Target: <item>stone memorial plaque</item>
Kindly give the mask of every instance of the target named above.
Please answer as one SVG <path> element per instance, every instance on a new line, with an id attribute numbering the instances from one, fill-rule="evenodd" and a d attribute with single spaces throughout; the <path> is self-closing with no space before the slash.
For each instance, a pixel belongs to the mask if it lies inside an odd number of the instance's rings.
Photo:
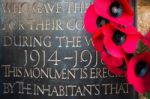
<path id="1" fill-rule="evenodd" d="M 88 7 L 92 2 L 91 0 L 0 0 L 0 99 L 84 99 L 82 98 L 89 99 L 137 99 L 137 95 L 133 88 L 129 86 L 124 77 L 116 75 L 111 74 L 101 62 L 100 56 L 93 47 L 91 39 L 91 35 L 87 34 L 84 28 L 83 21 L 83 17 L 85 12 Z M 134 1 L 133 5 L 136 3 Z"/>

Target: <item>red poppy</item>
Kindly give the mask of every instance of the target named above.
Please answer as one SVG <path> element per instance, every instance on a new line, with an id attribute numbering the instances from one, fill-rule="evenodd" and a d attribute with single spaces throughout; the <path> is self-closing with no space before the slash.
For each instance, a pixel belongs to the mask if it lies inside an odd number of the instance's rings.
<path id="1" fill-rule="evenodd" d="M 94 4 L 95 10 L 97 13 L 99 15 L 118 24 L 125 25 L 132 25 L 133 23 L 133 16 L 134 14 L 128 0 L 95 0 Z"/>
<path id="2" fill-rule="evenodd" d="M 141 37 L 141 34 L 136 31 L 134 31 L 134 28 L 127 27 L 131 30 L 123 29 L 121 29 L 117 27 L 112 24 L 109 24 L 103 27 L 104 41 L 103 41 L 106 48 L 112 56 L 119 57 L 124 57 L 124 53 L 131 54 L 135 52 L 136 51 L 137 45 Z"/>
<path id="3" fill-rule="evenodd" d="M 109 71 L 113 73 L 113 74 L 120 75 L 127 73 L 126 72 L 126 64 L 124 60 L 122 59 L 124 58 L 117 58 L 110 55 L 104 51 L 101 53 L 101 58 L 102 60 L 105 64 Z"/>
<path id="4" fill-rule="evenodd" d="M 144 52 L 142 53 L 137 55 L 131 59 L 128 65 L 127 74 L 127 78 L 129 83 L 133 85 L 133 86 L 136 90 L 137 92 L 142 93 L 146 92 L 150 90 L 150 82 L 149 84 L 150 80 L 150 60 L 149 62 L 150 56 L 150 52 Z"/>
<path id="5" fill-rule="evenodd" d="M 106 51 L 105 47 L 103 43 L 103 39 L 104 37 L 102 32 L 103 28 L 99 28 L 94 34 L 93 36 L 93 40 L 92 38 L 94 46 L 97 51 L 101 53 L 101 58 L 102 60 L 105 64 L 108 69 L 113 73 L 118 75 L 126 73 L 125 72 L 123 69 L 125 65 L 123 59 L 122 58 L 118 58 L 111 56 L 107 50 Z"/>
<path id="6" fill-rule="evenodd" d="M 105 19 L 101 17 L 95 12 L 94 5 L 90 5 L 90 6 L 87 10 L 84 17 L 84 22 L 85 28 L 87 31 L 87 32 L 92 34 L 93 33 L 99 28 L 108 23 L 108 20 Z"/>

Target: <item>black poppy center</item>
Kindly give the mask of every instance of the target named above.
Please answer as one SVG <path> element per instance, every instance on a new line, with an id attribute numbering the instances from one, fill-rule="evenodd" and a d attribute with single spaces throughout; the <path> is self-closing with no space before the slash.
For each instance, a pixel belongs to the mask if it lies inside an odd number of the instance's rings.
<path id="1" fill-rule="evenodd" d="M 120 3 L 116 1 L 117 2 L 113 2 L 110 6 L 110 12 L 111 16 L 116 17 L 120 17 L 121 16 L 123 11 L 122 7 Z"/>
<path id="2" fill-rule="evenodd" d="M 127 58 L 130 60 L 134 55 L 132 54 L 127 54 Z"/>
<path id="3" fill-rule="evenodd" d="M 113 40 L 116 45 L 121 45 L 125 42 L 126 38 L 126 35 L 120 31 L 116 30 L 118 31 L 115 31 L 113 36 Z"/>
<path id="4" fill-rule="evenodd" d="M 101 27 L 106 24 L 110 22 L 106 19 L 99 16 L 96 21 L 96 23 L 97 27 Z"/>
<path id="5" fill-rule="evenodd" d="M 135 71 L 136 75 L 141 77 L 145 76 L 148 72 L 148 64 L 145 62 L 142 61 L 137 63 Z"/>

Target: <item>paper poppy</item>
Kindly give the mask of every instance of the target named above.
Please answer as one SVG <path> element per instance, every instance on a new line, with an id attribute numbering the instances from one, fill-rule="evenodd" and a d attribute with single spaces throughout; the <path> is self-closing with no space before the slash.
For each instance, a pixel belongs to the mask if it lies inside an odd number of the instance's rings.
<path id="1" fill-rule="evenodd" d="M 124 58 L 120 58 L 114 57 L 110 55 L 104 51 L 101 53 L 101 58 L 102 60 L 105 64 L 109 71 L 113 73 L 113 74 L 120 75 L 127 73 L 126 72 L 126 64 L 124 60 L 122 59 Z"/>
<path id="2" fill-rule="evenodd" d="M 98 13 L 98 15 L 103 17 L 109 20 L 118 24 L 125 25 L 125 26 L 128 25 L 132 25 L 133 23 L 133 16 L 134 14 L 130 5 L 128 1 L 126 0 L 95 0 L 94 5 L 96 13 Z"/>
<path id="3" fill-rule="evenodd" d="M 119 58 L 111 56 L 107 50 L 106 50 L 104 45 L 103 42 L 104 37 L 103 32 L 102 33 L 103 28 L 99 28 L 94 34 L 92 40 L 93 40 L 93 44 L 96 50 L 101 54 L 101 58 L 103 62 L 104 62 L 106 66 L 109 70 L 110 71 L 115 74 L 120 75 L 120 74 L 124 74 L 125 72 L 123 68 L 126 67 L 122 58 Z"/>
<path id="4" fill-rule="evenodd" d="M 104 40 L 103 41 L 106 48 L 112 56 L 119 57 L 124 57 L 124 52 L 128 54 L 134 53 L 136 51 L 137 45 L 141 37 L 141 34 L 136 31 L 133 31 L 131 27 L 130 30 L 132 32 L 129 32 L 129 30 L 117 28 L 112 24 L 107 24 L 109 25 L 104 26 L 103 31 L 104 36 Z"/>
<path id="5" fill-rule="evenodd" d="M 150 56 L 150 52 L 144 52 L 142 53 L 137 55 L 133 57 L 130 61 L 128 65 L 127 74 L 127 78 L 129 83 L 133 85 L 133 86 L 136 90 L 137 92 L 142 93 L 146 92 L 150 90 L 150 82 L 149 84 L 150 80 L 150 60 L 149 62 Z"/>
<path id="6" fill-rule="evenodd" d="M 95 12 L 94 5 L 90 5 L 85 14 L 84 19 L 84 25 L 87 32 L 92 34 L 93 33 L 99 28 L 108 23 L 109 21 L 102 17 L 101 17 Z"/>

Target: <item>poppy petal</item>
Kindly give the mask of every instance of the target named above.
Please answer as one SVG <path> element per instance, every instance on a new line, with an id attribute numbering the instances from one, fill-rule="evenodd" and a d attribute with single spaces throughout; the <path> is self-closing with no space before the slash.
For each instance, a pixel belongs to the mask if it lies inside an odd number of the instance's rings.
<path id="1" fill-rule="evenodd" d="M 112 38 L 114 30 L 115 31 L 116 30 L 111 23 L 109 24 L 108 24 L 104 26 L 103 27 L 103 32 L 104 36 L 108 38 Z"/>
<path id="2" fill-rule="evenodd" d="M 107 69 L 112 73 L 116 75 L 122 75 L 126 73 L 118 68 L 115 68 L 111 66 L 107 65 L 106 64 Z"/>
<path id="3" fill-rule="evenodd" d="M 117 58 L 109 55 L 106 53 L 104 52 L 101 54 L 101 58 L 102 60 L 105 64 L 109 71 L 113 73 L 113 74 L 120 75 L 124 74 L 125 72 L 123 70 L 122 71 L 120 67 L 123 63 L 123 62 L 121 58 Z"/>
<path id="4" fill-rule="evenodd" d="M 121 66 L 123 63 L 122 58 L 118 58 L 111 56 L 104 52 L 101 54 L 101 57 L 105 64 L 110 65 L 111 67 L 111 65 L 115 67 Z"/>
<path id="5" fill-rule="evenodd" d="M 102 28 L 99 28 L 94 34 L 92 39 L 93 43 L 93 44 L 95 48 L 98 52 L 102 52 L 103 50 L 103 37 Z"/>
<path id="6" fill-rule="evenodd" d="M 118 2 L 122 5 L 123 11 L 122 15 L 119 17 L 115 18 L 110 15 L 110 7 L 113 2 L 118 1 L 116 0 L 95 0 L 94 4 L 95 10 L 98 14 L 99 15 L 118 24 L 125 25 L 132 25 L 133 23 L 133 12 L 131 7 L 130 6 L 129 2 L 126 0 L 119 0 Z"/>
<path id="7" fill-rule="evenodd" d="M 149 84 L 150 80 L 150 60 L 149 62 L 150 56 L 150 52 L 144 52 L 142 53 L 137 55 L 131 59 L 128 65 L 127 74 L 127 78 L 129 83 L 133 85 L 137 92 L 138 91 L 139 93 L 143 93 L 146 92 L 150 90 L 150 82 Z M 143 76 L 141 76 L 137 75 L 136 70 L 138 65 L 137 65 L 139 61 L 147 62 L 145 63 L 149 65 L 145 65 L 148 66 L 148 72 Z"/>
<path id="8" fill-rule="evenodd" d="M 124 57 L 124 55 L 122 51 L 120 46 L 116 46 L 111 39 L 107 38 L 104 38 L 104 43 L 105 47 L 110 54 L 111 55 L 115 57 Z"/>
<path id="9" fill-rule="evenodd" d="M 84 23 L 86 31 L 92 34 L 93 33 L 95 32 L 97 28 L 96 21 L 98 17 L 98 13 L 97 15 L 94 8 L 94 5 L 90 5 L 90 6 L 87 10 L 84 17 Z"/>
<path id="10" fill-rule="evenodd" d="M 133 35 L 135 34 L 128 34 L 126 37 L 126 41 L 125 42 L 122 46 L 125 52 L 128 53 L 134 53 L 136 51 L 138 43 L 140 39 L 140 35 L 138 34 Z"/>
<path id="11" fill-rule="evenodd" d="M 126 26 L 114 23 L 109 23 L 112 25 L 117 29 L 127 34 L 142 34 L 140 33 L 139 33 L 135 27 L 136 26 L 129 25 L 131 26 Z"/>
<path id="12" fill-rule="evenodd" d="M 111 55 L 115 57 L 123 57 L 124 55 L 120 46 L 118 46 L 112 41 L 114 40 L 112 40 L 115 29 L 114 26 L 113 28 L 111 24 L 109 24 L 103 27 L 104 41 L 104 45 L 106 49 L 110 54 Z"/>

